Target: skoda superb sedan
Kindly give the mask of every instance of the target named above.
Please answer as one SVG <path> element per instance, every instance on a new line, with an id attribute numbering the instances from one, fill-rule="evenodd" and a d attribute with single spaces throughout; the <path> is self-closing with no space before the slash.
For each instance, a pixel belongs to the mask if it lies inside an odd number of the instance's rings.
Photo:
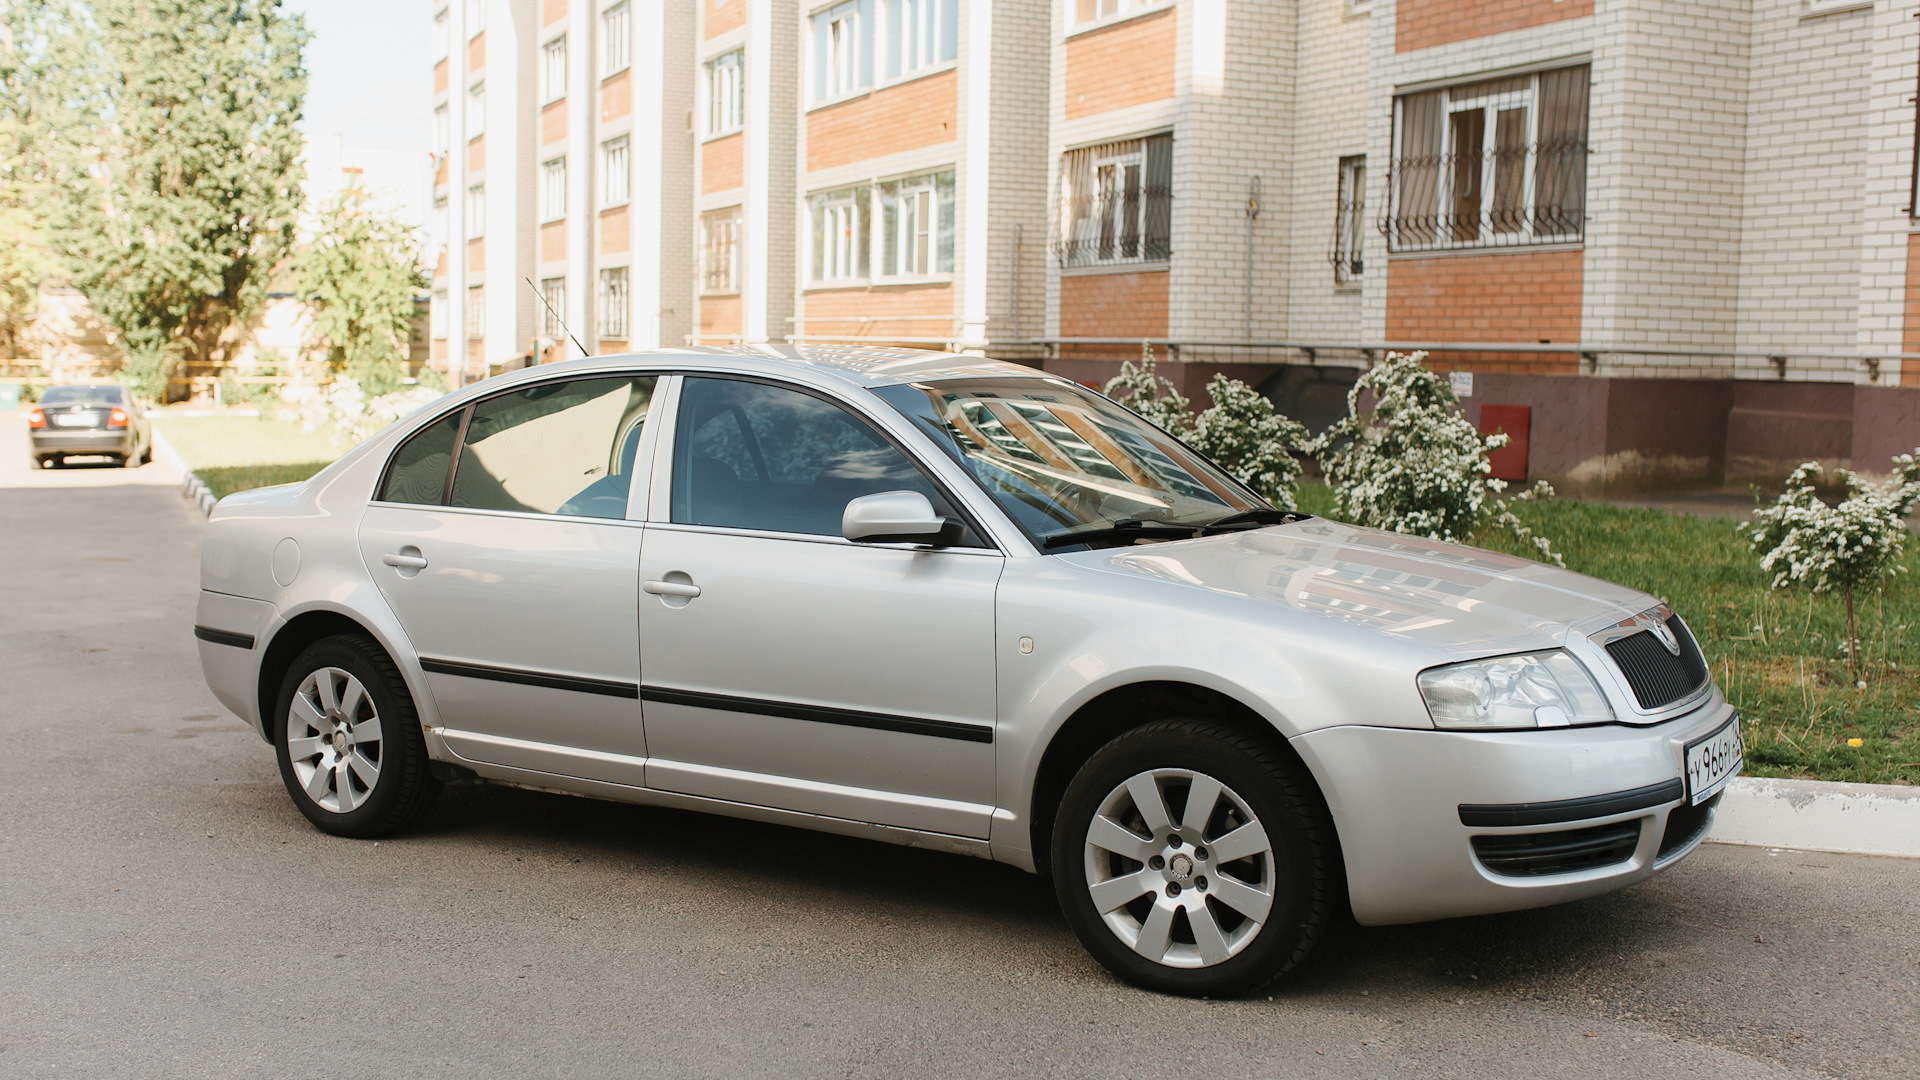
<path id="1" fill-rule="evenodd" d="M 1719 791 L 1741 765 L 1738 725 L 1682 619 L 1649 594 L 1529 561 L 1279 511 L 1159 428 L 1083 387 L 1019 366 L 956 355 L 849 347 L 747 347 L 590 359 L 528 369 L 463 389 L 378 434 L 306 483 L 231 495 L 215 507 L 205 542 L 196 632 L 208 685 L 273 746 L 291 799 L 320 830 L 365 838 L 403 828 L 453 776 L 750 818 L 994 859 L 1051 877 L 1068 920 L 1101 963 L 1138 985 L 1190 995 L 1241 992 L 1281 975 L 1307 954 L 1342 904 L 1363 924 L 1399 923 L 1546 905 L 1616 890 L 1674 865 L 1709 832 Z"/>

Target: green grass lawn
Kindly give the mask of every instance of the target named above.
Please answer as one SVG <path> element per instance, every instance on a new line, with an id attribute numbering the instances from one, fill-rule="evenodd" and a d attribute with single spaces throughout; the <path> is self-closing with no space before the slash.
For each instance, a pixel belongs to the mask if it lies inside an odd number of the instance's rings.
<path id="1" fill-rule="evenodd" d="M 169 417 L 163 414 L 155 416 L 155 427 L 218 498 L 232 492 L 305 480 L 345 453 L 349 446 L 333 444 L 324 432 L 305 433 L 297 422 L 247 417 Z"/>
<path id="2" fill-rule="evenodd" d="M 1920 682 L 1910 668 L 1920 613 L 1920 539 L 1909 545 L 1902 573 L 1882 593 L 1856 598 L 1865 668 L 1859 681 L 1849 675 L 1844 655 L 1844 604 L 1838 596 L 1812 596 L 1801 589 L 1773 593 L 1755 555 L 1734 531 L 1734 522 L 1561 499 L 1516 507 L 1517 517 L 1553 542 L 1569 568 L 1638 588 L 1665 600 L 1679 611 L 1699 638 L 1720 687 L 1742 712 L 1748 774 L 1759 776 L 1902 784 L 1920 783 Z M 1315 513 L 1331 510 L 1331 494 L 1323 484 L 1301 486 L 1301 507 Z M 1484 547 L 1531 556 L 1506 534 L 1479 537 Z"/>

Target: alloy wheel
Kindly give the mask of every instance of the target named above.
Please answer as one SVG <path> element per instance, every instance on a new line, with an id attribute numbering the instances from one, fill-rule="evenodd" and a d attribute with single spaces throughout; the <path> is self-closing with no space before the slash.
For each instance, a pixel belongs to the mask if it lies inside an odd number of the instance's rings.
<path id="1" fill-rule="evenodd" d="M 307 674 L 293 694 L 286 720 L 286 744 L 295 779 L 314 804 L 333 813 L 346 814 L 362 806 L 373 793 L 381 774 L 383 733 L 381 719 L 365 687 L 354 675 L 338 667 L 319 667 Z"/>

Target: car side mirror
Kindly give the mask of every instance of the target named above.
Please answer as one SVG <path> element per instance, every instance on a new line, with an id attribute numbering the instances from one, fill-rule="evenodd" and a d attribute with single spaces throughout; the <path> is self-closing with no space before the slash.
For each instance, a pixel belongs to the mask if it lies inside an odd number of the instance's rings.
<path id="1" fill-rule="evenodd" d="M 933 546 L 949 546 L 958 542 L 964 529 L 962 522 L 936 515 L 930 501 L 920 492 L 900 490 L 855 498 L 848 503 L 843 514 L 842 533 L 847 540 L 865 543 L 907 542 Z"/>

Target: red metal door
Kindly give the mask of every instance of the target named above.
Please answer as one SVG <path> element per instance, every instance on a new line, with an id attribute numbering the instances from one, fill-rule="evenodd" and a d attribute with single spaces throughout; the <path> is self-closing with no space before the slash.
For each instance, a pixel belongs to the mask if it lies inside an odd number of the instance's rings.
<path id="1" fill-rule="evenodd" d="M 1483 435 L 1503 432 L 1510 437 L 1507 446 L 1489 452 L 1490 478 L 1519 482 L 1526 481 L 1528 473 L 1529 437 L 1530 429 L 1530 406 L 1487 403 L 1480 408 L 1479 430 Z"/>

